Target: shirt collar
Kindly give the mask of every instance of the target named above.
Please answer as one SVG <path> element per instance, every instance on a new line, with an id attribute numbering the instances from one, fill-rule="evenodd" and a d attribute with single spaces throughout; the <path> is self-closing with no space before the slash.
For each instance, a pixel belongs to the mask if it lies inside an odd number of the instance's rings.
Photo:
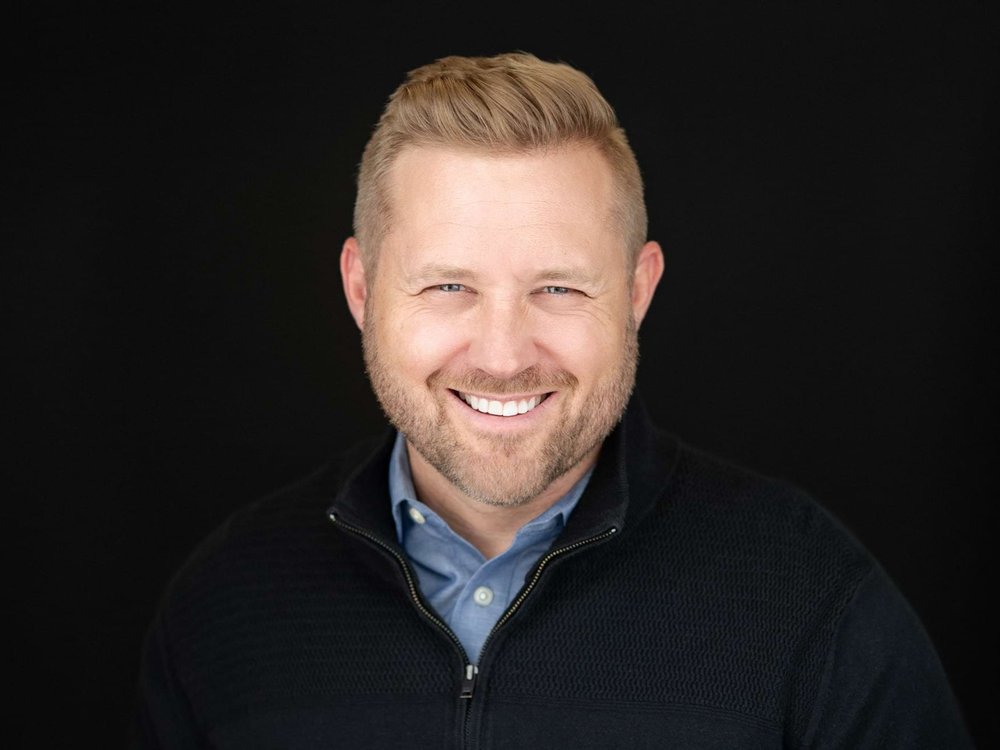
<path id="1" fill-rule="evenodd" d="M 397 540 L 402 544 L 403 534 L 403 515 L 406 511 L 405 504 L 417 502 L 417 496 L 412 480 L 412 474 L 405 439 L 402 433 L 397 431 L 389 463 L 389 490 L 393 519 L 395 524 Z"/>
<path id="2" fill-rule="evenodd" d="M 412 473 L 405 438 L 402 433 L 397 431 L 389 463 L 389 490 L 393 520 L 395 525 L 396 539 L 403 545 L 406 526 L 403 517 L 410 507 L 415 507 L 426 517 L 436 517 L 435 512 L 418 500 L 412 479 Z M 564 528 L 569 517 L 587 486 L 593 470 L 592 466 L 559 500 L 538 516 L 527 523 L 518 530 L 517 535 L 554 531 L 554 535 Z"/>
<path id="3" fill-rule="evenodd" d="M 622 533 L 651 511 L 672 484 L 672 477 L 681 455 L 676 438 L 657 429 L 651 422 L 637 396 L 634 395 L 622 420 L 603 443 L 600 455 L 583 497 L 573 512 L 560 539 L 560 544 L 572 545 L 613 528 Z M 389 461 L 396 437 L 395 430 L 386 429 L 382 439 L 360 445 L 348 452 L 344 458 L 319 474 L 316 480 L 332 498 L 327 513 L 365 531 L 385 545 L 395 547 L 398 543 L 391 505 L 384 500 L 388 491 Z"/>

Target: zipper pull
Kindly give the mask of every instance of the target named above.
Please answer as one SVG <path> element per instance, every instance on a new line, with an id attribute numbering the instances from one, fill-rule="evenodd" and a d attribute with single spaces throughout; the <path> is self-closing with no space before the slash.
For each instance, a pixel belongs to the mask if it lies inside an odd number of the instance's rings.
<path id="1" fill-rule="evenodd" d="M 465 668 L 460 695 L 460 699 L 471 699 L 473 695 L 476 679 L 478 672 L 478 666 L 469 663 Z"/>

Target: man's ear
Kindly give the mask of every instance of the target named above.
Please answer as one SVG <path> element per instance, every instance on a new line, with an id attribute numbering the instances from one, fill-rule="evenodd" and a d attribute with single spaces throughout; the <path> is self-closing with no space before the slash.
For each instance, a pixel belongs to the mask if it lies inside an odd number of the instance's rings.
<path id="1" fill-rule="evenodd" d="M 634 271 L 631 302 L 633 309 L 633 315 L 637 326 L 641 323 L 647 311 L 664 270 L 664 258 L 662 250 L 658 243 L 650 241 L 643 246 L 638 255 Z"/>
<path id="2" fill-rule="evenodd" d="M 344 243 L 340 259 L 340 267 L 344 291 L 349 309 L 358 327 L 363 330 L 365 314 L 365 302 L 368 291 L 367 282 L 358 242 L 355 237 L 349 237 Z"/>

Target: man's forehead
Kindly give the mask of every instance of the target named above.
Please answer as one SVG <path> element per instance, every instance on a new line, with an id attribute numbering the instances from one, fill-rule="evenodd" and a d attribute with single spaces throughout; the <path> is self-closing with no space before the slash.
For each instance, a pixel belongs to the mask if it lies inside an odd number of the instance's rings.
<path id="1" fill-rule="evenodd" d="M 422 147 L 406 149 L 390 174 L 391 221 L 388 234 L 405 235 L 407 244 L 450 237 L 459 242 L 484 239 L 483 231 L 499 242 L 506 233 L 533 245 L 585 241 L 589 235 L 611 233 L 613 180 L 603 156 L 593 147 L 580 147 L 521 154 L 497 154 L 451 149 Z"/>

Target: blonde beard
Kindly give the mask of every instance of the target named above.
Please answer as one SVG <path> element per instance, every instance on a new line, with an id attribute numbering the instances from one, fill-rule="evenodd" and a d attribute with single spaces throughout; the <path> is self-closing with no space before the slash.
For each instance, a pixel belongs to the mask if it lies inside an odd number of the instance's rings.
<path id="1" fill-rule="evenodd" d="M 621 418 L 633 389 L 638 358 L 637 330 L 632 317 L 628 316 L 619 366 L 600 381 L 596 391 L 578 408 L 575 416 L 567 415 L 548 436 L 540 448 L 529 450 L 519 437 L 503 435 L 480 436 L 476 446 L 469 445 L 449 421 L 443 399 L 453 397 L 439 384 L 444 380 L 450 387 L 471 392 L 487 392 L 495 394 L 560 391 L 560 398 L 568 396 L 577 386 L 578 380 L 567 371 L 546 372 L 530 368 L 507 380 L 499 380 L 479 370 L 460 374 L 437 370 L 426 381 L 426 398 L 415 397 L 382 360 L 376 338 L 377 322 L 368 311 L 363 336 L 363 344 L 366 367 L 375 394 L 386 416 L 428 463 L 469 498 L 490 506 L 517 507 L 530 502 L 600 445 Z M 488 444 L 485 455 L 478 449 L 484 441 Z"/>

